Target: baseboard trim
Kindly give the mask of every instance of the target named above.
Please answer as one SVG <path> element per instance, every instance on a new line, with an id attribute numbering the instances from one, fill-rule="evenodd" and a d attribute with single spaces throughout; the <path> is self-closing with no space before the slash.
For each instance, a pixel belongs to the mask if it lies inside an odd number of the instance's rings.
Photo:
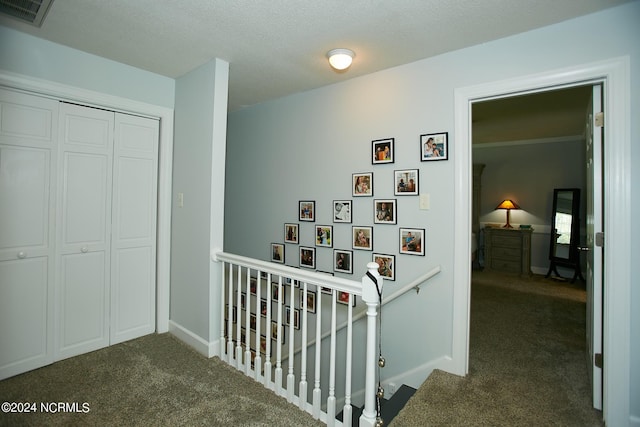
<path id="1" fill-rule="evenodd" d="M 169 322 L 169 332 L 181 341 L 195 349 L 198 352 L 208 358 L 219 355 L 219 340 L 212 342 L 208 342 L 196 334 L 175 322 L 171 320 Z"/>

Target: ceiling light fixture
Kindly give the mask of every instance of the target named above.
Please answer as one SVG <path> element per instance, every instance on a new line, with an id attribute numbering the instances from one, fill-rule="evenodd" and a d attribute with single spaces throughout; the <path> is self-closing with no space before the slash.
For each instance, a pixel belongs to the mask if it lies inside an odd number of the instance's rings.
<path id="1" fill-rule="evenodd" d="M 328 52 L 327 55 L 330 65 L 335 69 L 341 71 L 346 69 L 350 66 L 355 55 L 355 53 L 351 50 L 343 48 L 336 48 L 338 49 L 333 49 Z"/>

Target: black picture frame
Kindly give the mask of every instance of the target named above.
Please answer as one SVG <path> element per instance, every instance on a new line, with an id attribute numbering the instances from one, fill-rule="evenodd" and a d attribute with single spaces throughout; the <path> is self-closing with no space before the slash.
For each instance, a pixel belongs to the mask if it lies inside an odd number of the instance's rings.
<path id="1" fill-rule="evenodd" d="M 394 195 L 398 196 L 419 195 L 419 169 L 405 169 L 403 170 L 394 170 Z"/>
<path id="2" fill-rule="evenodd" d="M 308 268 L 315 269 L 316 256 L 315 247 L 309 247 L 301 246 L 299 249 L 299 266 L 304 268 Z"/>
<path id="3" fill-rule="evenodd" d="M 369 226 L 352 226 L 352 249 L 373 251 L 373 227 Z"/>
<path id="4" fill-rule="evenodd" d="M 379 164 L 394 163 L 394 138 L 388 138 L 384 139 L 372 140 L 372 164 Z"/>
<path id="5" fill-rule="evenodd" d="M 378 253 L 372 253 L 372 261 L 377 263 L 379 265 L 378 272 L 384 280 L 395 281 L 395 272 L 396 268 L 395 259 L 395 255 Z"/>
<path id="6" fill-rule="evenodd" d="M 286 243 L 299 244 L 299 224 L 293 223 L 284 223 L 284 242 Z"/>
<path id="7" fill-rule="evenodd" d="M 373 172 L 366 172 L 364 173 L 356 173 L 352 174 L 352 197 L 369 197 L 373 196 Z"/>
<path id="8" fill-rule="evenodd" d="M 397 224 L 397 207 L 396 199 L 375 199 L 373 204 L 374 208 L 374 212 L 373 212 L 375 224 Z"/>
<path id="9" fill-rule="evenodd" d="M 399 228 L 399 235 L 400 253 L 403 254 L 425 256 L 425 229 L 421 228 Z"/>
<path id="10" fill-rule="evenodd" d="M 299 221 L 315 222 L 315 201 L 307 200 L 300 200 L 299 203 L 299 207 L 298 211 L 299 215 Z"/>
<path id="11" fill-rule="evenodd" d="M 420 134 L 420 158 L 423 162 L 444 160 L 448 160 L 448 132 L 439 132 L 441 133 Z"/>
<path id="12" fill-rule="evenodd" d="M 353 272 L 352 259 L 353 261 L 353 251 L 347 250 L 334 249 L 334 257 L 333 255 L 334 263 L 334 271 L 336 272 L 352 274 Z"/>
<path id="13" fill-rule="evenodd" d="M 333 223 L 352 223 L 352 200 L 333 200 Z"/>
<path id="14" fill-rule="evenodd" d="M 284 244 L 276 243 L 271 243 L 271 261 L 276 263 L 280 263 L 284 264 L 285 260 L 285 251 Z"/>

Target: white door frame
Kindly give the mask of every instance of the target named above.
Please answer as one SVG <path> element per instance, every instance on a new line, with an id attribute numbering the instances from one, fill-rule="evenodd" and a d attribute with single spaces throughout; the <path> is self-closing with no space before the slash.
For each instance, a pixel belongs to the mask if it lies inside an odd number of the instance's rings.
<path id="1" fill-rule="evenodd" d="M 605 284 L 616 284 L 605 288 L 603 318 L 604 385 L 603 416 L 607 425 L 628 425 L 630 412 L 629 378 L 630 370 L 630 302 L 631 240 L 628 232 L 631 223 L 630 214 L 630 58 L 627 56 L 528 76 L 456 89 L 455 93 L 454 220 L 454 316 L 452 356 L 455 373 L 462 376 L 468 374 L 471 263 L 470 257 L 472 190 L 471 104 L 476 101 L 499 98 L 517 93 L 530 93 L 600 82 L 604 84 L 605 135 L 604 160 L 604 226 L 606 241 L 617 243 L 607 246 L 603 263 Z"/>
<path id="2" fill-rule="evenodd" d="M 70 86 L 0 70 L 0 85 L 57 99 L 120 112 L 139 115 L 159 119 L 160 129 L 159 135 L 158 172 L 157 250 L 156 283 L 157 288 L 156 301 L 156 332 L 160 333 L 169 332 L 170 272 L 172 179 L 174 109 L 140 102 L 129 99 Z"/>

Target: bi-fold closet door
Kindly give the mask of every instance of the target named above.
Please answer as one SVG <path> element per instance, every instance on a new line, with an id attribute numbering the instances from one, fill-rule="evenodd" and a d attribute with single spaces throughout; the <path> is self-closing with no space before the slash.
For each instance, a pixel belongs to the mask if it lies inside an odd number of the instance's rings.
<path id="1" fill-rule="evenodd" d="M 21 114 L 2 115 L 0 150 L 0 200 L 2 219 L 0 227 L 0 379 L 58 360 L 80 354 L 150 333 L 155 330 L 155 291 L 158 120 L 49 100 L 2 90 L 2 112 L 15 109 L 22 114 L 20 133 L 33 133 L 32 109 L 46 111 L 51 118 L 38 132 L 48 136 L 45 142 L 28 138 L 6 138 L 6 127 L 16 135 L 14 120 Z M 19 164 L 15 159 L 17 149 L 25 159 Z"/>

